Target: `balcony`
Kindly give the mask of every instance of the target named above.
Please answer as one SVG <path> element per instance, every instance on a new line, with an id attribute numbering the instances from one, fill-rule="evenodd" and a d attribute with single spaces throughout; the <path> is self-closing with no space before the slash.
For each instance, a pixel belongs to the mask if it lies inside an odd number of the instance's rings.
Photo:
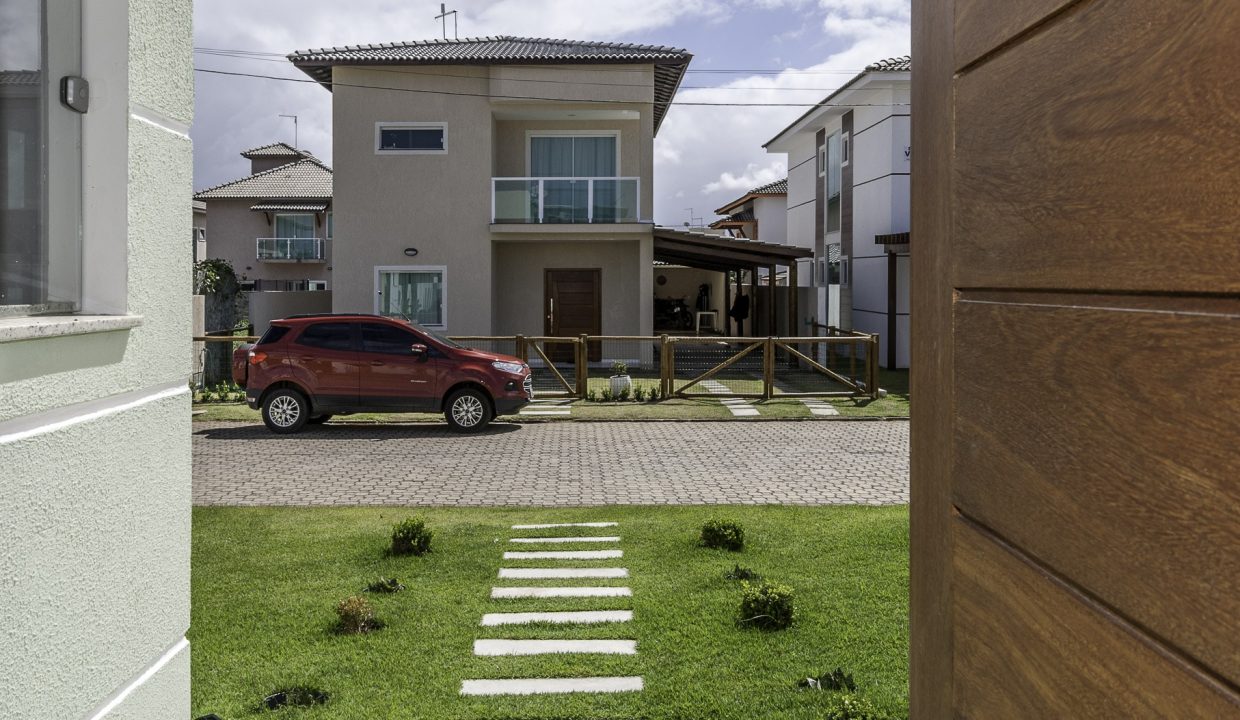
<path id="1" fill-rule="evenodd" d="M 604 177 L 582 178 L 560 177 L 502 177 L 492 179 L 492 224 L 612 224 L 641 222 L 640 193 L 640 177 Z"/>
<path id="2" fill-rule="evenodd" d="M 325 241 L 321 238 L 256 238 L 256 254 L 257 260 L 267 262 L 325 262 Z"/>

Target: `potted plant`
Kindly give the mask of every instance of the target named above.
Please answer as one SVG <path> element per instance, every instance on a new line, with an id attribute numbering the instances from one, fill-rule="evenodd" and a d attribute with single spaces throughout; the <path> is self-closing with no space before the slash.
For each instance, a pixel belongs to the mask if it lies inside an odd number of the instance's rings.
<path id="1" fill-rule="evenodd" d="M 628 374 L 628 368 L 626 363 L 622 360 L 615 360 L 612 364 L 612 374 L 610 378 L 610 390 L 613 397 L 620 397 L 622 393 L 627 397 L 631 393 L 632 385 L 632 381 Z"/>

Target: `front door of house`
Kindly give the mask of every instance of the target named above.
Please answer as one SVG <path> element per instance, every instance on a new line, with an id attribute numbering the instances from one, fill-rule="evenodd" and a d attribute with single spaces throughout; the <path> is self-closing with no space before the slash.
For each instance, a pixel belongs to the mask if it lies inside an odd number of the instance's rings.
<path id="1" fill-rule="evenodd" d="M 573 337 L 581 335 L 601 335 L 601 271 L 597 268 L 587 269 L 549 269 L 545 270 L 544 334 L 548 336 Z M 558 345 L 551 348 L 559 357 L 571 357 L 571 345 Z"/>

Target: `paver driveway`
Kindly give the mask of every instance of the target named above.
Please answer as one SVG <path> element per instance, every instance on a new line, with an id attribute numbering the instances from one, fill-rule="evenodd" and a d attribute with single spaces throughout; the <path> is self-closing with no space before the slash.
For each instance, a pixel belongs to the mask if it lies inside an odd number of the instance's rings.
<path id="1" fill-rule="evenodd" d="M 493 505 L 575 506 L 609 504 L 895 504 L 908 502 L 908 422 L 899 421 L 808 421 L 800 422 L 585 423 L 497 424 L 481 435 L 455 435 L 441 425 L 328 425 L 291 436 L 275 436 L 259 424 L 193 423 L 194 503 L 202 505 Z"/>

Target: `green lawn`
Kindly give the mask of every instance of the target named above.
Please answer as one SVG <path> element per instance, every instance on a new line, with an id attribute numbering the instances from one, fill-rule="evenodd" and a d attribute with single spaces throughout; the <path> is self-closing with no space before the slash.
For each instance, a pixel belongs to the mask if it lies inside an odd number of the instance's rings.
<path id="1" fill-rule="evenodd" d="M 908 573 L 907 507 L 762 507 L 615 507 L 584 509 L 438 509 L 422 512 L 436 532 L 433 554 L 420 559 L 383 556 L 391 524 L 410 513 L 404 509 L 195 509 L 193 535 L 193 716 L 214 712 L 226 720 L 262 716 L 255 707 L 264 695 L 284 685 L 311 685 L 332 694 L 328 706 L 302 711 L 282 710 L 279 716 L 348 720 L 382 718 L 820 718 L 828 696 L 794 688 L 798 679 L 842 667 L 855 676 L 860 692 L 894 717 L 907 717 Z M 519 566 L 521 561 L 500 561 L 511 523 L 619 520 L 623 561 L 580 561 L 587 565 L 621 563 L 632 572 L 628 581 L 502 581 L 507 584 L 628 583 L 633 598 L 489 600 L 499 565 Z M 641 675 L 647 685 L 643 693 L 462 699 L 458 694 L 462 678 Z M 795 589 L 797 621 L 792 629 L 773 633 L 736 627 L 740 585 L 722 576 L 736 561 Z M 476 658 L 471 653 L 474 638 L 636 638 L 639 655 Z M 609 626 L 478 627 L 483 612 L 536 609 L 633 609 L 633 623 Z M 334 604 L 380 575 L 396 576 L 409 587 L 402 593 L 370 597 L 387 628 L 365 636 L 333 635 Z M 732 518 L 745 525 L 748 547 L 740 554 L 696 547 L 696 530 L 710 517 Z"/>

